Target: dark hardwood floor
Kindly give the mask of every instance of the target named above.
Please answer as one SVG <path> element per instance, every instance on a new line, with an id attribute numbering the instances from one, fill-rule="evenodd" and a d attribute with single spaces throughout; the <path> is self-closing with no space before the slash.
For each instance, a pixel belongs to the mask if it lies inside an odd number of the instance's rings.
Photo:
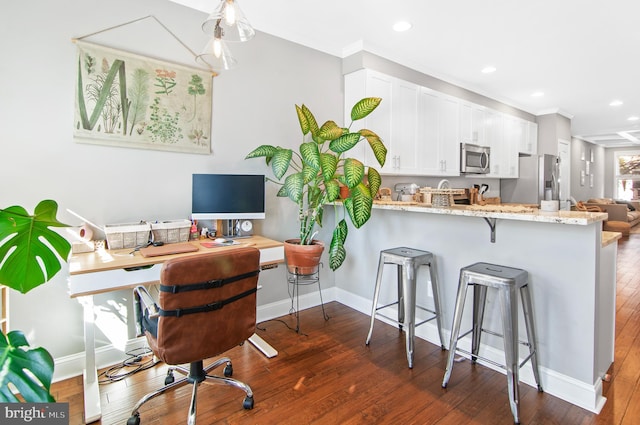
<path id="1" fill-rule="evenodd" d="M 267 359 L 248 343 L 226 353 L 233 361 L 234 377 L 249 383 L 255 394 L 255 409 L 247 411 L 242 408 L 244 392 L 227 386 L 199 386 L 198 424 L 443 424 L 512 424 L 513 420 L 509 407 L 504 375 L 481 366 L 457 368 L 446 391 L 441 386 L 447 352 L 434 345 L 416 338 L 414 369 L 407 369 L 403 335 L 394 327 L 378 321 L 370 347 L 364 345 L 369 323 L 368 316 L 333 301 L 326 307 L 331 319 L 325 322 L 319 307 L 300 312 L 303 335 L 296 334 L 279 321 L 271 321 L 260 324 L 259 334 L 279 351 L 278 357 Z M 604 393 L 608 400 L 600 414 L 596 415 L 521 383 L 521 424 L 608 424 L 623 425 L 640 424 L 640 254 L 640 234 L 633 235 L 619 242 L 618 263 L 615 361 L 610 370 L 610 382 L 604 382 Z M 166 369 L 163 363 L 116 382 L 101 385 L 103 416 L 101 425 L 125 424 L 135 403 L 142 395 L 162 385 Z M 191 388 L 185 386 L 148 402 L 141 410 L 141 425 L 185 424 Z M 70 403 L 70 425 L 83 423 L 83 401 L 81 376 L 53 384 L 53 391 L 57 401 Z M 291 326 L 296 323 L 293 315 L 280 318 Z"/>

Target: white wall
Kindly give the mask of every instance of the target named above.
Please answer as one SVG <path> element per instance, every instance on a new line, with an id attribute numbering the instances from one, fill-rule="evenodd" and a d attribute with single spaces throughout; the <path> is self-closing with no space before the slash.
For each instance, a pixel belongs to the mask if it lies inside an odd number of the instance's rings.
<path id="1" fill-rule="evenodd" d="M 154 15 L 192 49 L 198 52 L 207 40 L 200 29 L 204 14 L 164 0 L 109 0 L 61 0 L 8 2 L 0 16 L 2 60 L 0 64 L 0 103 L 2 160 L 0 164 L 0 206 L 21 205 L 31 211 L 40 199 L 55 199 L 60 205 L 59 219 L 77 226 L 81 222 L 65 210 L 70 209 L 99 224 L 130 222 L 142 219 L 166 219 L 189 218 L 191 173 L 240 172 L 257 173 L 266 172 L 263 160 L 244 161 L 244 155 L 262 143 L 297 146 L 300 134 L 293 104 L 307 103 L 320 121 L 342 118 L 343 114 L 341 62 L 337 58 L 260 33 L 250 42 L 230 46 L 240 65 L 235 70 L 224 73 L 214 79 L 212 139 L 213 152 L 210 156 L 108 147 L 76 143 L 72 136 L 76 74 L 76 47 L 70 40 L 148 15 Z M 11 328 L 24 330 L 32 344 L 44 346 L 57 358 L 83 351 L 81 308 L 77 301 L 67 298 L 66 268 L 50 282 L 24 295 L 12 291 L 10 298 Z M 98 37 L 123 46 L 134 45 L 152 50 L 149 55 L 180 62 L 186 51 L 163 31 L 145 32 L 155 23 L 146 21 L 102 34 Z M 267 220 L 256 223 L 257 232 L 276 239 L 288 238 L 297 231 L 297 224 L 285 225 L 296 213 L 291 202 L 267 196 Z M 288 298 L 283 269 L 263 273 L 259 304 Z M 98 308 L 122 323 L 131 294 L 126 292 L 98 296 Z M 98 335 L 99 345 L 111 343 L 105 335 Z M 165 36 L 167 40 L 157 41 L 157 35 Z M 270 195 L 275 195 L 275 188 L 270 186 Z"/>

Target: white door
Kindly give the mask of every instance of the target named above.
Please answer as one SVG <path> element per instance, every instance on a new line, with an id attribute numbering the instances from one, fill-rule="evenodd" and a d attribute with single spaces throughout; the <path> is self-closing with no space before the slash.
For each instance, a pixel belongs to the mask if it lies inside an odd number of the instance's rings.
<path id="1" fill-rule="evenodd" d="M 559 175 L 558 179 L 559 185 L 559 191 L 560 209 L 566 210 L 570 209 L 570 142 L 559 138 L 558 143 L 559 171 Z"/>

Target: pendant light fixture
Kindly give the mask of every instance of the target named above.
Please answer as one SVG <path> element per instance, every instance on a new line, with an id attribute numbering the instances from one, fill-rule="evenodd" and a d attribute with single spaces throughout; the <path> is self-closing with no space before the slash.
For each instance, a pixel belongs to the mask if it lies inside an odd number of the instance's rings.
<path id="1" fill-rule="evenodd" d="M 255 31 L 248 21 L 238 4 L 237 0 L 222 0 L 216 8 L 202 24 L 202 30 L 212 37 L 201 54 L 196 57 L 196 61 L 214 70 L 228 70 L 234 68 L 237 63 L 236 59 L 232 56 L 224 41 L 241 42 L 247 41 L 254 37 Z"/>
<path id="2" fill-rule="evenodd" d="M 201 64 L 204 65 L 213 70 L 228 70 L 232 69 L 237 65 L 237 61 L 231 54 L 227 46 L 221 37 L 222 30 L 219 26 L 215 32 L 213 37 L 211 37 L 202 53 L 196 57 L 196 61 Z"/>
<path id="3" fill-rule="evenodd" d="M 202 29 L 206 34 L 215 35 L 217 28 L 222 28 L 221 38 L 226 41 L 242 42 L 247 41 L 254 37 L 255 31 L 240 8 L 237 0 L 222 0 L 215 10 L 209 16 L 202 25 Z"/>

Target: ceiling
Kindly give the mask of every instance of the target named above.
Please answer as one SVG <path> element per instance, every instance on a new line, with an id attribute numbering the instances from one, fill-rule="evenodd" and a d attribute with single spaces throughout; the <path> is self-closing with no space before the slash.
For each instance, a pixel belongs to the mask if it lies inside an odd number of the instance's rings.
<path id="1" fill-rule="evenodd" d="M 250 22 L 257 30 L 343 58 L 363 49 L 416 70 L 455 84 L 537 115 L 559 113 L 572 119 L 572 135 L 606 147 L 640 146 L 640 121 L 628 121 L 629 116 L 640 117 L 639 51 L 640 33 L 637 24 L 640 2 L 632 0 L 542 0 L 532 1 L 496 0 L 267 0 L 240 0 L 239 4 Z M 218 0 L 171 0 L 208 13 L 218 4 Z M 402 34 L 392 30 L 392 25 L 399 20 L 409 21 L 413 27 Z M 495 66 L 496 72 L 485 74 L 480 71 L 487 66 Z M 609 106 L 613 100 L 623 101 L 621 106 Z M 544 96 L 532 97 L 533 92 L 543 92 Z"/>

